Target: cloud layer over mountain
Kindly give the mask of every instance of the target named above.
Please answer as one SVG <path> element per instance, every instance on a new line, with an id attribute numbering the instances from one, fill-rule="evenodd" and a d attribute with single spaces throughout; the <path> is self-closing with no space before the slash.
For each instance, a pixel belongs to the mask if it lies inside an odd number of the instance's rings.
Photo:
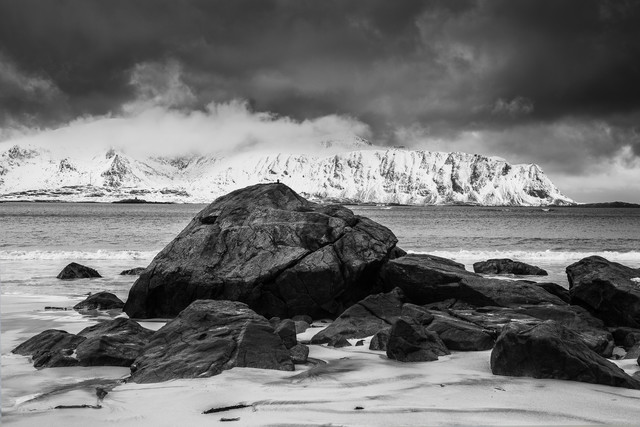
<path id="1" fill-rule="evenodd" d="M 42 2 L 0 0 L 0 138 L 6 140 L 51 129 L 83 126 L 71 132 L 87 141 L 104 137 L 104 123 L 126 125 L 114 138 L 135 127 L 135 138 L 123 142 L 135 145 L 158 139 L 158 144 L 171 146 L 176 139 L 228 149 L 299 138 L 298 148 L 311 139 L 339 133 L 357 133 L 383 145 L 401 145 L 432 150 L 461 151 L 501 156 L 513 162 L 537 162 L 567 194 L 579 200 L 640 199 L 640 2 L 580 0 L 464 1 L 245 0 L 222 1 L 174 0 L 99 1 L 95 0 Z M 225 119 L 225 134 L 215 124 Z"/>

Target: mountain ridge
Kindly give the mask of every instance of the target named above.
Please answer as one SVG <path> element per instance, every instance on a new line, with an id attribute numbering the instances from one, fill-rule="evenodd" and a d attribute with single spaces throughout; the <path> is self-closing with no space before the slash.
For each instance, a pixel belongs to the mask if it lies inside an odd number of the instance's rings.
<path id="1" fill-rule="evenodd" d="M 129 154 L 123 150 L 101 149 L 75 156 L 72 152 L 56 152 L 46 147 L 17 144 L 0 148 L 0 200 L 45 200 L 110 202 L 130 198 L 143 198 L 148 201 L 206 203 L 227 192 L 256 183 L 281 181 L 311 200 L 344 203 L 372 203 L 420 205 L 474 204 L 496 206 L 531 206 L 568 205 L 576 203 L 561 193 L 536 164 L 511 164 L 499 158 L 457 152 L 447 153 L 373 146 L 364 139 L 358 139 L 351 147 L 343 141 L 336 143 L 327 140 L 321 144 L 327 150 L 312 154 L 269 153 L 251 152 L 231 154 L 187 154 L 170 156 Z M 358 148 L 350 151 L 335 152 L 335 149 Z"/>

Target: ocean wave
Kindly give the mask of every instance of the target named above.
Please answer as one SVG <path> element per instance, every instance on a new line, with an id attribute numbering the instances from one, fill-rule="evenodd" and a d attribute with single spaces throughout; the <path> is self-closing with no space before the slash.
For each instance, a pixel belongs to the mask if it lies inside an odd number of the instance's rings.
<path id="1" fill-rule="evenodd" d="M 597 255 L 612 261 L 631 264 L 640 264 L 640 251 L 631 251 L 625 252 L 611 251 L 589 252 L 567 251 L 555 251 L 551 250 L 539 251 L 507 250 L 463 250 L 451 251 L 435 250 L 433 251 L 409 251 L 409 253 L 428 254 L 461 261 L 474 262 L 495 258 L 508 258 L 516 260 L 532 260 L 540 262 L 554 263 L 563 262 L 574 262 L 589 256 Z"/>
<path id="2" fill-rule="evenodd" d="M 104 250 L 86 251 L 55 251 L 35 250 L 31 251 L 16 250 L 12 251 L 0 251 L 0 260 L 69 260 L 73 259 L 84 260 L 140 260 L 151 259 L 156 255 L 158 251 L 137 251 L 133 250 L 115 251 Z"/>

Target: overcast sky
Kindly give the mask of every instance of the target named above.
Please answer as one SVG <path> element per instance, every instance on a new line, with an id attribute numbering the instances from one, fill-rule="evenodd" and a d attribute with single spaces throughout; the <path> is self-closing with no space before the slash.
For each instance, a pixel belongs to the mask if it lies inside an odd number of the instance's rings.
<path id="1" fill-rule="evenodd" d="M 0 0 L 0 139 L 11 140 L 20 135 L 82 126 L 82 140 L 96 139 L 107 124 L 133 129 L 140 140 L 158 139 L 157 123 L 175 127 L 163 135 L 197 134 L 220 145 L 241 146 L 249 141 L 313 138 L 323 134 L 356 133 L 380 145 L 405 145 L 410 148 L 498 155 L 513 163 L 538 163 L 562 191 L 578 201 L 624 200 L 640 203 L 640 1 L 543 0 L 437 1 L 387 0 L 292 0 L 286 1 L 252 0 L 207 1 L 177 0 Z M 210 123 L 233 122 L 222 139 Z"/>

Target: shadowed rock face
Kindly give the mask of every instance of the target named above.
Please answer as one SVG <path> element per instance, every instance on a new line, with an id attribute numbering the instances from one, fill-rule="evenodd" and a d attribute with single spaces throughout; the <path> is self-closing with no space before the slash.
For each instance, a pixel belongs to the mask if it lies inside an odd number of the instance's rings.
<path id="1" fill-rule="evenodd" d="M 174 240 L 156 256 L 131 289 L 124 310 L 131 318 L 174 317 L 196 299 L 241 301 L 268 318 L 275 316 L 286 318 L 304 314 L 317 318 L 337 316 L 346 308 L 377 290 L 375 279 L 381 264 L 394 254 L 397 240 L 390 230 L 368 219 L 354 215 L 350 210 L 340 206 L 323 206 L 309 202 L 283 184 L 261 184 L 235 191 L 219 198 L 198 214 Z"/>
<path id="2" fill-rule="evenodd" d="M 635 269 L 610 261 L 598 256 L 589 256 L 567 267 L 566 270 L 570 286 L 571 303 L 583 306 L 610 326 L 627 326 L 640 329 L 640 282 L 631 280 L 640 277 L 640 269 Z"/>
<path id="3" fill-rule="evenodd" d="M 266 319 L 251 310 L 243 303 L 226 301 L 200 300 L 194 302 L 177 317 L 169 322 L 155 333 L 141 355 L 131 367 L 133 379 L 141 383 L 159 382 L 171 379 L 205 377 L 216 375 L 227 369 L 235 367 L 247 367 L 290 371 L 294 370 L 292 359 L 281 338 Z"/>
<path id="4" fill-rule="evenodd" d="M 640 381 L 634 379 L 614 364 L 588 348 L 586 344 L 575 333 L 554 321 L 550 320 L 534 326 L 517 323 L 512 323 L 506 326 L 497 341 L 491 355 L 491 368 L 493 373 L 497 375 L 516 376 L 527 376 L 537 378 L 550 378 L 577 381 L 621 387 L 640 389 Z"/>

